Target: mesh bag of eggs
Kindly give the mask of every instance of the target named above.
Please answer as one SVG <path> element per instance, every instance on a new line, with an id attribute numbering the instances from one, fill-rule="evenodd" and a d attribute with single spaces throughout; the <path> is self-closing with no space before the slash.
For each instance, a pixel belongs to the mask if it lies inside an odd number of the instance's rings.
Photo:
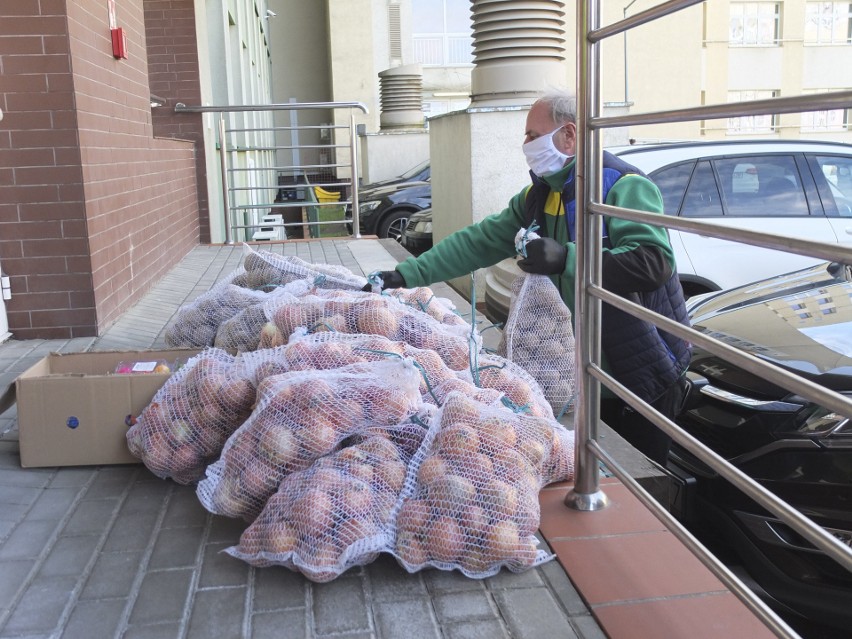
<path id="1" fill-rule="evenodd" d="M 396 425 L 407 420 L 422 404 L 419 388 L 420 373 L 410 360 L 398 360 L 356 364 L 332 370 L 290 372 L 265 377 L 258 387 L 257 404 L 249 419 L 228 439 L 218 460 L 207 468 L 205 479 L 198 484 L 197 494 L 204 507 L 214 513 L 253 521 L 286 476 L 309 467 L 314 461 L 336 450 L 344 440 L 368 427 Z"/>

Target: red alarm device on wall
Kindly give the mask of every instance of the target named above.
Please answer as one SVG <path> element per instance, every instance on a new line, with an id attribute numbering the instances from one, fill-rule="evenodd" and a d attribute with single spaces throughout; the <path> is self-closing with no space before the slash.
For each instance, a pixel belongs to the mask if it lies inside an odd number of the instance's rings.
<path id="1" fill-rule="evenodd" d="M 124 29 L 120 27 L 111 29 L 112 47 L 114 59 L 127 59 L 127 46 L 126 33 Z"/>

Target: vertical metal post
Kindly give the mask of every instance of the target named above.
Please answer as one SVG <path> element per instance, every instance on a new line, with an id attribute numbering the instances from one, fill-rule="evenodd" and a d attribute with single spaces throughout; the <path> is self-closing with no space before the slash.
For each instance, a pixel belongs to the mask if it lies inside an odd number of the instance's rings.
<path id="1" fill-rule="evenodd" d="M 588 119 L 596 115 L 599 103 L 599 46 L 588 42 L 588 33 L 600 24 L 599 0 L 577 2 L 577 120 L 576 185 L 575 193 L 577 229 L 576 246 L 577 259 L 575 282 L 575 323 L 578 394 L 575 415 L 575 473 L 574 488 L 566 495 L 565 504 L 577 510 L 586 511 L 600 510 L 608 505 L 608 498 L 600 489 L 597 459 L 588 448 L 587 442 L 596 440 L 600 409 L 600 383 L 587 371 L 590 362 L 600 362 L 600 300 L 588 294 L 586 287 L 589 281 L 600 282 L 600 272 L 602 241 L 602 226 L 600 218 L 587 213 L 587 207 L 591 200 L 590 191 L 599 200 L 601 196 L 600 166 L 601 160 L 597 133 L 589 135 Z"/>
<path id="2" fill-rule="evenodd" d="M 229 245 L 234 243 L 232 236 L 230 203 L 228 184 L 227 153 L 226 132 L 225 122 L 226 112 L 221 112 L 218 123 L 220 146 L 220 165 L 222 188 L 222 194 L 224 213 L 224 221 L 225 243 Z"/>
<path id="3" fill-rule="evenodd" d="M 361 238 L 360 230 L 359 209 L 358 184 L 358 164 L 357 141 L 356 128 L 354 115 L 354 111 L 350 109 L 350 122 L 349 122 L 350 136 L 351 185 L 352 221 L 352 235 L 356 240 Z"/>

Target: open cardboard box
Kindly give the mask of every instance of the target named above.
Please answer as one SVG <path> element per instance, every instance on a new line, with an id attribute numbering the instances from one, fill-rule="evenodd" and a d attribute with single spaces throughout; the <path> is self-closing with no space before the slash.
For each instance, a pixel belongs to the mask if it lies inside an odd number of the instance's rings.
<path id="1" fill-rule="evenodd" d="M 120 362 L 153 362 L 164 359 L 172 365 L 177 359 L 181 365 L 201 351 L 197 349 L 92 352 L 64 354 L 53 353 L 43 358 L 19 376 L 15 382 L 21 463 L 23 467 L 65 466 L 140 463 L 129 451 L 126 442 L 129 416 L 138 416 L 172 373 L 114 373 Z"/>

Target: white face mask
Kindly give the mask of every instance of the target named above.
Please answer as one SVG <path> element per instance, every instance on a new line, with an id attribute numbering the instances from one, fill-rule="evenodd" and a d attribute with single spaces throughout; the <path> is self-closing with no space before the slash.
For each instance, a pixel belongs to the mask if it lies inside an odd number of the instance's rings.
<path id="1" fill-rule="evenodd" d="M 553 142 L 553 136 L 563 127 L 559 127 L 551 133 L 541 136 L 527 143 L 523 144 L 522 149 L 526 158 L 527 164 L 534 174 L 541 177 L 557 171 L 563 167 L 570 156 L 562 153 L 556 148 Z"/>

